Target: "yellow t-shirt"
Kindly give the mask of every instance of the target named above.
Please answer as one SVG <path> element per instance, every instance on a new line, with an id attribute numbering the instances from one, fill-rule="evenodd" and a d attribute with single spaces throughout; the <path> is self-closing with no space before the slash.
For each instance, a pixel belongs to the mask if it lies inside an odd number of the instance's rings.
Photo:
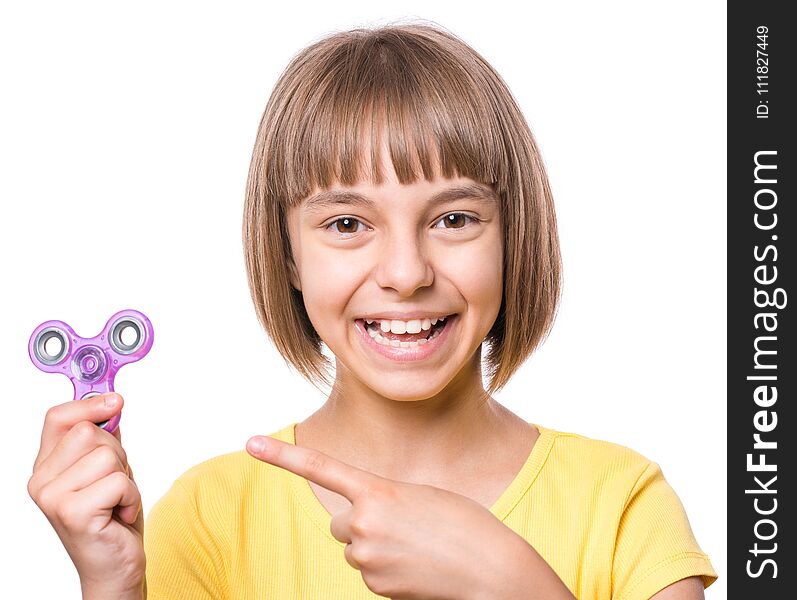
<path id="1" fill-rule="evenodd" d="M 381 599 L 367 588 L 360 574 L 344 559 L 344 545 L 330 534 L 331 517 L 304 478 L 254 458 L 243 450 L 206 460 L 183 474 L 147 514 L 144 537 L 149 600 L 262 599 Z M 537 550 L 579 600 L 643 600 L 685 576 L 701 575 L 705 588 L 718 578 L 706 554 L 699 548 L 680 500 L 665 479 L 658 465 L 624 446 L 533 425 L 541 432 L 523 467 L 489 511 Z M 295 443 L 293 423 L 270 436 L 289 443 Z"/>

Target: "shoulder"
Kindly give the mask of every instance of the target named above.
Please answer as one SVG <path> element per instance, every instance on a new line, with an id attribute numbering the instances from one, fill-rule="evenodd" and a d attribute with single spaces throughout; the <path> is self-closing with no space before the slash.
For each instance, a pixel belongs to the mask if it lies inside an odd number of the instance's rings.
<path id="1" fill-rule="evenodd" d="M 574 479 L 591 488 L 611 489 L 616 495 L 627 497 L 642 478 L 659 470 L 658 465 L 642 454 L 633 449 L 620 444 L 575 433 L 559 431 L 537 426 L 543 436 L 547 436 L 550 447 L 545 468 L 565 478 L 570 486 Z"/>
<path id="2" fill-rule="evenodd" d="M 648 458 L 635 450 L 620 444 L 575 433 L 559 431 L 538 426 L 541 431 L 550 436 L 552 445 L 551 454 L 559 460 L 584 462 L 590 466 L 625 471 L 636 471 L 640 473 L 652 463 Z"/>
<path id="3" fill-rule="evenodd" d="M 275 469 L 250 456 L 244 449 L 219 455 L 201 462 L 189 468 L 175 479 L 170 487 L 151 508 L 145 518 L 144 546 L 147 559 L 147 579 L 150 593 L 162 598 L 193 597 L 228 597 L 228 579 L 231 557 L 238 541 L 246 538 L 250 529 L 248 525 L 257 519 L 264 508 L 271 508 L 270 504 L 258 501 L 265 488 L 280 491 L 279 476 Z M 287 427 L 271 435 L 277 437 L 292 432 Z"/>
<path id="4" fill-rule="evenodd" d="M 251 456 L 245 449 L 222 454 L 203 461 L 189 468 L 176 478 L 175 485 L 180 487 L 199 502 L 209 498 L 218 499 L 225 497 L 240 498 L 243 493 L 250 491 L 255 482 L 279 473 L 278 469 Z M 287 442 L 292 435 L 292 424 L 268 435 Z"/>
<path id="5" fill-rule="evenodd" d="M 659 590 L 682 578 L 701 574 L 705 587 L 718 578 L 708 558 L 695 539 L 687 514 L 676 492 L 666 480 L 659 464 L 640 453 L 620 444 L 576 434 L 540 428 L 542 434 L 549 436 L 550 449 L 543 473 L 548 472 L 543 479 L 545 492 L 556 498 L 557 506 L 567 506 L 570 514 L 588 515 L 589 524 L 601 540 L 612 540 L 612 576 L 616 597 L 628 600 L 650 597 Z"/>
<path id="6" fill-rule="evenodd" d="M 234 537 L 236 524 L 245 524 L 255 506 L 261 511 L 265 508 L 274 511 L 284 510 L 287 483 L 281 469 L 262 462 L 249 455 L 245 449 L 216 456 L 194 465 L 177 477 L 167 491 L 153 504 L 146 517 L 145 524 L 150 547 L 157 544 L 165 548 L 187 543 L 191 540 L 204 540 L 218 548 L 229 547 Z M 292 432 L 290 425 L 270 435 L 283 439 Z"/>

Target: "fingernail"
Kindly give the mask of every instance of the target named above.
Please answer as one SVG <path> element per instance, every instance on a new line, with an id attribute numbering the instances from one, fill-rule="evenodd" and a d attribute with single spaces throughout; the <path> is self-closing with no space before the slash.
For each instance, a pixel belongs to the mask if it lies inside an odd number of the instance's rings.
<path id="1" fill-rule="evenodd" d="M 104 403 L 106 407 L 113 407 L 117 405 L 119 400 L 119 399 L 118 395 L 114 394 L 109 394 L 111 395 L 106 395 L 104 398 Z"/>
<path id="2" fill-rule="evenodd" d="M 249 447 L 253 452 L 257 453 L 261 453 L 264 451 L 266 443 L 265 439 L 262 437 L 254 437 L 249 442 Z"/>

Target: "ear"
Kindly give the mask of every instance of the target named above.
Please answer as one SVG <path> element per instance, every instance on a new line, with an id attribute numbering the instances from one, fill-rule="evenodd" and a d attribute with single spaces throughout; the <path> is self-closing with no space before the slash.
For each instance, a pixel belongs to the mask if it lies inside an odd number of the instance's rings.
<path id="1" fill-rule="evenodd" d="M 291 231 L 295 221 L 295 215 L 292 215 L 294 208 L 289 208 L 287 213 L 281 213 L 280 222 L 284 228 L 283 230 L 285 235 L 283 242 L 285 246 L 284 252 L 289 272 L 289 278 L 292 287 L 301 292 L 301 283 L 298 270 L 294 256 L 294 245 L 293 241 L 295 232 Z"/>
<path id="2" fill-rule="evenodd" d="M 292 258 L 288 259 L 289 276 L 291 284 L 296 290 L 301 291 L 301 284 L 297 269 L 295 264 Z"/>

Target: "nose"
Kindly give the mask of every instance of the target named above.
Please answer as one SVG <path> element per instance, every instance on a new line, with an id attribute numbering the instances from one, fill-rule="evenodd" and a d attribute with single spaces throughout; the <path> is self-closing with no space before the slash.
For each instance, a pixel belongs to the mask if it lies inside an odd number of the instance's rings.
<path id="1" fill-rule="evenodd" d="M 375 277 L 379 286 L 383 288 L 392 288 L 402 297 L 411 297 L 418 288 L 430 286 L 434 279 L 434 271 L 424 243 L 405 233 L 404 235 L 397 235 L 387 236 L 380 248 L 380 255 Z"/>

